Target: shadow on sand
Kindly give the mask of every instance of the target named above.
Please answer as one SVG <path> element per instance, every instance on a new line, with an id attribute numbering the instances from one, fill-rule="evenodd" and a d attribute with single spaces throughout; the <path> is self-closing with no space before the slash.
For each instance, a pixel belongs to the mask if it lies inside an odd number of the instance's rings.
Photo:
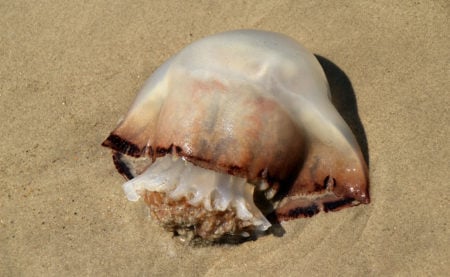
<path id="1" fill-rule="evenodd" d="M 315 55 L 322 67 L 325 73 L 330 86 L 330 89 L 333 103 L 339 112 L 351 129 L 355 136 L 361 148 L 365 161 L 369 167 L 369 159 L 368 144 L 364 128 L 359 117 L 355 94 L 351 82 L 347 76 L 339 67 L 329 60 L 319 55 Z"/>

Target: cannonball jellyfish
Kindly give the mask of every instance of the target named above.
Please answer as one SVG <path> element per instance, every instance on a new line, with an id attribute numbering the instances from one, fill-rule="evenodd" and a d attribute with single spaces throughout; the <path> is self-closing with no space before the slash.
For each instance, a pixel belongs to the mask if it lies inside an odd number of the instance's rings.
<path id="1" fill-rule="evenodd" d="M 123 119 L 101 145 L 112 149 L 114 165 L 127 180 L 123 187 L 128 200 L 135 201 L 142 197 L 150 209 L 150 215 L 166 229 L 190 239 L 196 238 L 212 242 L 228 236 L 246 237 L 266 233 L 275 222 L 316 215 L 319 211 L 334 211 L 346 207 L 369 203 L 368 183 L 368 169 L 358 144 L 352 132 L 331 102 L 329 86 L 325 75 L 315 56 L 294 40 L 279 33 L 255 30 L 236 30 L 212 35 L 192 43 L 169 59 L 152 74 L 140 91 Z"/>

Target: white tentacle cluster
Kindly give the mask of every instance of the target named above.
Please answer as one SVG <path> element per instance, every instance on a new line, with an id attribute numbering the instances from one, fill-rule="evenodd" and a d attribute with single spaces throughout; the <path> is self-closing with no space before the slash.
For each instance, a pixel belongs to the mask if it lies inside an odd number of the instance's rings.
<path id="1" fill-rule="evenodd" d="M 246 179 L 213 171 L 196 166 L 182 158 L 168 154 L 166 156 L 159 158 L 144 172 L 140 175 L 130 180 L 122 186 L 129 200 L 136 201 L 140 198 L 140 194 L 146 190 L 165 193 L 172 199 L 177 200 L 186 197 L 188 203 L 194 206 L 202 205 L 207 211 L 224 211 L 228 209 L 233 209 L 239 219 L 249 222 L 258 230 L 263 231 L 267 230 L 271 225 L 255 204 L 253 200 L 254 185 L 248 183 Z"/>

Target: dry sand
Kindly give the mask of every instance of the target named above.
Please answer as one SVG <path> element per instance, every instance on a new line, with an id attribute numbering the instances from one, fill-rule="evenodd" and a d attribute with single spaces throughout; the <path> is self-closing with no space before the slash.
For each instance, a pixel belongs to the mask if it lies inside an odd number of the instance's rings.
<path id="1" fill-rule="evenodd" d="M 450 147 L 449 79 L 450 73 L 450 7 L 447 1 L 330 1 L 85 1 L 8 1 L 0 3 L 0 116 L 2 120 L 0 138 L 0 276 L 234 276 L 277 276 L 450 275 L 449 213 Z M 239 28 L 255 28 L 282 32 L 302 42 L 307 48 L 333 62 L 350 80 L 357 102 L 358 112 L 366 134 L 370 164 L 372 204 L 284 223 L 285 234 L 281 237 L 267 236 L 241 245 L 194 248 L 180 244 L 148 218 L 144 204 L 127 201 L 120 187 L 123 180 L 113 167 L 109 151 L 99 145 L 127 109 L 139 88 L 156 67 L 177 51 L 194 40 L 216 32 Z M 345 81 L 344 74 L 332 75 L 337 85 Z"/>

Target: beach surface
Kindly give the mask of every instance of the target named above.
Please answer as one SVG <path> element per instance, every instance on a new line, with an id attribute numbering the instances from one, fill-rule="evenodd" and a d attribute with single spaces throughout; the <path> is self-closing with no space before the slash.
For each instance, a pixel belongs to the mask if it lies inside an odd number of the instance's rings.
<path id="1" fill-rule="evenodd" d="M 0 114 L 2 120 L 0 136 L 0 276 L 389 276 L 450 276 L 449 210 L 450 180 L 450 7 L 448 1 L 134 1 L 6 1 L 0 4 Z M 109 150 L 99 146 L 124 114 L 147 77 L 168 58 L 193 41 L 214 33 L 241 28 L 260 29 L 284 33 L 299 41 L 319 57 L 335 94 L 349 95 L 340 104 L 345 117 L 355 129 L 369 162 L 371 203 L 333 213 L 321 213 L 316 216 L 282 223 L 283 235 L 269 235 L 243 244 L 194 247 L 182 243 L 163 230 L 150 218 L 143 202 L 129 202 L 120 187 L 124 180 L 115 170 Z"/>

